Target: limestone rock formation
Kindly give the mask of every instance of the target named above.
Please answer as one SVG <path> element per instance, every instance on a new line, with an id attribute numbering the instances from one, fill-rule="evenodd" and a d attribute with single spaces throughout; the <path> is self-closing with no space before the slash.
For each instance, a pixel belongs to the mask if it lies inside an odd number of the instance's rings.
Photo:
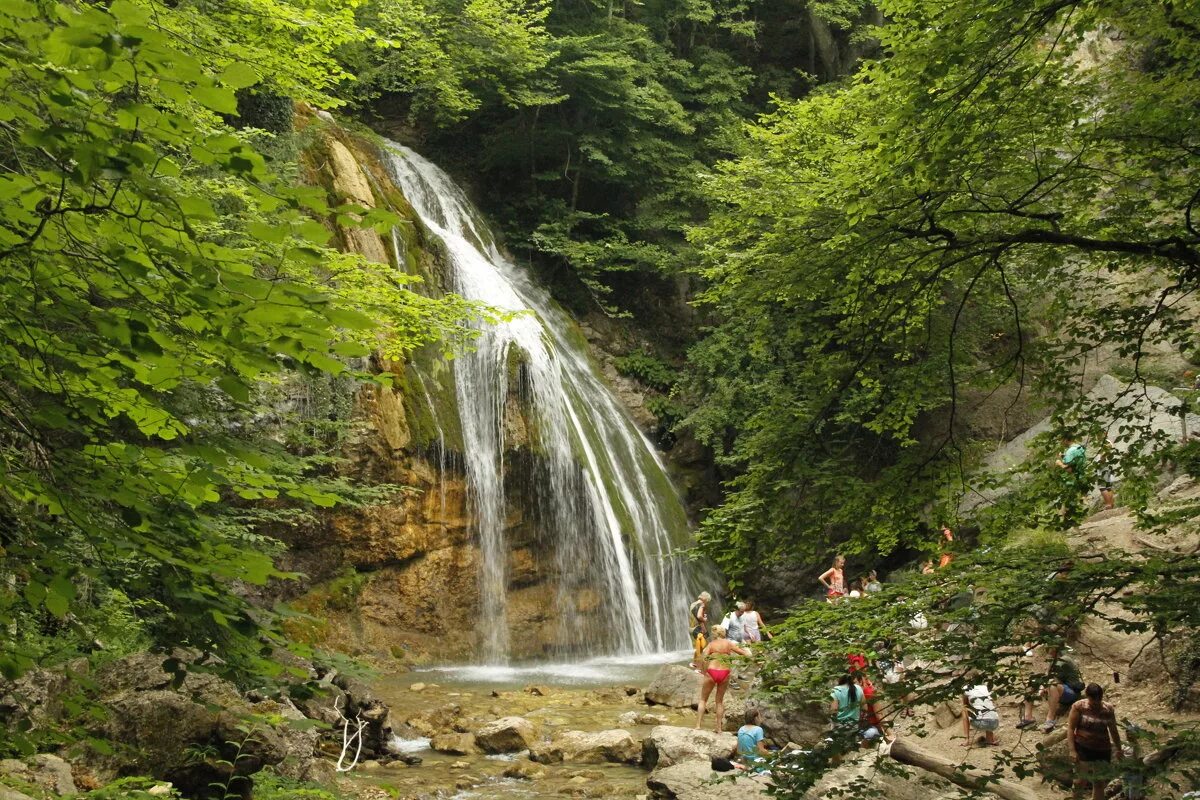
<path id="1" fill-rule="evenodd" d="M 53 795 L 62 795 L 75 794 L 77 789 L 70 765 L 57 755 L 42 753 L 23 760 L 11 759 L 0 760 L 0 777 L 9 777 L 28 785 L 35 786 Z"/>
<path id="2" fill-rule="evenodd" d="M 100 703 L 107 713 L 93 733 L 129 746 L 112 755 L 92 754 L 88 764 L 100 777 L 128 773 L 149 775 L 172 782 L 183 791 L 206 791 L 213 782 L 225 783 L 234 775 L 249 775 L 269 764 L 287 777 L 302 780 L 319 780 L 331 777 L 331 767 L 317 756 L 318 731 L 291 726 L 258 726 L 248 731 L 241 722 L 244 715 L 252 713 L 297 719 L 303 716 L 295 707 L 268 700 L 254 705 L 242 697 L 234 685 L 212 674 L 196 671 L 182 672 L 182 678 L 164 670 L 164 655 L 141 652 L 102 666 L 94 676 Z M 180 653 L 172 658 L 185 662 L 190 654 Z M 198 747 L 208 754 L 203 757 L 194 757 Z M 228 767 L 237 753 L 235 771 Z"/>
<path id="3" fill-rule="evenodd" d="M 623 727 L 629 727 L 637 725 L 646 725 L 650 726 L 665 725 L 669 724 L 668 719 L 662 715 L 644 712 L 632 711 L 628 711 L 621 714 L 618 719 L 618 724 Z"/>
<path id="4" fill-rule="evenodd" d="M 907 777 L 880 770 L 875 752 L 862 754 L 824 774 L 804 795 L 804 800 L 825 800 L 836 795 L 841 791 L 855 790 L 864 796 L 886 798 L 890 800 L 940 800 L 962 796 L 947 781 L 923 772 Z"/>
<path id="5" fill-rule="evenodd" d="M 453 755 L 468 755 L 478 751 L 474 735 L 467 733 L 451 733 L 436 734 L 431 740 L 429 748 L 436 752 Z"/>
<path id="6" fill-rule="evenodd" d="M 648 704 L 668 706 L 674 708 L 696 708 L 698 703 L 699 689 L 699 678 L 696 672 L 684 666 L 678 665 L 664 665 L 644 692 L 644 699 Z"/>
<path id="7" fill-rule="evenodd" d="M 668 767 L 687 761 L 702 761 L 707 764 L 714 756 L 728 757 L 733 751 L 737 741 L 735 736 L 727 733 L 718 734 L 714 732 L 666 725 L 655 727 L 643 742 L 643 764 L 651 769 Z"/>
<path id="8" fill-rule="evenodd" d="M 558 734 L 550 743 L 533 746 L 530 758 L 541 763 L 571 762 L 576 763 L 615 763 L 638 764 L 642 757 L 642 749 L 628 731 L 616 729 L 596 732 L 568 731 Z"/>
<path id="9" fill-rule="evenodd" d="M 651 796 L 657 800 L 755 800 L 769 796 L 766 790 L 770 783 L 765 777 L 730 773 L 717 773 L 712 770 L 708 760 L 692 760 L 655 770 L 648 778 L 646 784 Z"/>
<path id="10" fill-rule="evenodd" d="M 825 737 L 829 725 L 827 712 L 819 704 L 789 705 L 778 699 L 772 702 L 753 696 L 746 701 L 746 709 L 754 708 L 759 711 L 764 729 L 770 732 L 771 738 L 781 744 L 788 741 L 804 745 L 812 744 Z"/>
<path id="11" fill-rule="evenodd" d="M 533 723 L 521 717 L 510 716 L 497 719 L 476 731 L 475 740 L 480 749 L 487 753 L 509 753 L 529 749 L 536 741 L 536 730 Z"/>

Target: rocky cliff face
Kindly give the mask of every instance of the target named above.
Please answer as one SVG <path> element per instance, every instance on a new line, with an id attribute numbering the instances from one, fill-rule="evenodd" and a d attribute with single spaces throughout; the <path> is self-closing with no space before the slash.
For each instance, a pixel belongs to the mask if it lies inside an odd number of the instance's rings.
<path id="1" fill-rule="evenodd" d="M 474 536 L 451 369 L 437 352 L 418 352 L 403 363 L 372 359 L 373 370 L 392 373 L 393 387 L 370 386 L 360 389 L 353 402 L 357 433 L 347 453 L 349 478 L 369 484 L 403 487 L 385 504 L 334 514 L 299 534 L 288 534 L 284 567 L 306 574 L 305 590 L 292 604 L 314 617 L 292 623 L 292 635 L 350 652 L 392 656 L 415 662 L 464 658 L 477 649 L 480 551 Z M 510 629 L 523 632 L 513 644 L 515 656 L 535 656 L 554 648 L 556 572 L 553 538 L 537 520 L 537 500 L 531 493 L 540 462 L 529 433 L 533 424 L 521 398 L 521 366 L 514 362 L 505 414 L 507 526 Z M 442 292 L 444 267 L 437 249 L 427 242 L 408 205 L 391 184 L 372 145 L 336 126 L 313 118 L 318 143 L 308 151 L 309 180 L 326 188 L 332 204 L 350 202 L 370 207 L 386 206 L 403 217 L 395 247 L 374 230 L 333 227 L 344 249 L 421 277 L 424 291 Z M 586 586 L 579 589 L 576 606 L 584 611 L 595 605 Z"/>

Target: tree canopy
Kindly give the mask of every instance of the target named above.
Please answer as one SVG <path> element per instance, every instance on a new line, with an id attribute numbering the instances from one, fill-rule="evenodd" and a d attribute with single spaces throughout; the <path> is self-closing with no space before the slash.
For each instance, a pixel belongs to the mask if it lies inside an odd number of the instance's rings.
<path id="1" fill-rule="evenodd" d="M 1138 361 L 1156 341 L 1190 354 L 1196 350 L 1194 292 L 1200 241 L 1194 220 L 1197 179 L 1197 91 L 1197 10 L 1168 2 L 927 3 L 898 0 L 879 4 L 889 22 L 877 31 L 883 56 L 864 64 L 851 80 L 780 107 L 748 130 L 745 154 L 722 165 L 706 186 L 715 203 L 712 217 L 690 233 L 703 254 L 701 299 L 720 319 L 692 353 L 694 410 L 687 421 L 738 473 L 726 502 L 705 524 L 709 551 L 735 574 L 759 559 L 849 540 L 851 549 L 887 553 L 925 538 L 936 513 L 953 515 L 973 453 L 962 427 L 974 404 L 1016 381 L 1056 406 L 1066 427 L 1106 430 L 1119 415 L 1113 408 L 1082 408 L 1077 378 L 1082 360 L 1101 349 Z M 1128 443 L 1149 432 L 1113 428 L 1112 435 Z"/>
<path id="2" fill-rule="evenodd" d="M 394 354 L 455 333 L 467 309 L 453 300 L 435 301 L 410 291 L 393 269 L 329 250 L 325 217 L 387 225 L 385 215 L 351 206 L 330 209 L 323 190 L 282 178 L 256 145 L 272 146 L 271 135 L 237 126 L 239 97 L 266 87 L 324 103 L 342 76 L 332 51 L 359 32 L 344 3 L 273 2 L 164 4 L 124 0 L 103 5 L 16 0 L 0 7 L 3 99 L 0 112 L 0 447 L 0 624 L 13 631 L 81 627 L 86 642 L 98 593 L 118 591 L 165 641 L 241 653 L 240 668 L 272 670 L 264 613 L 252 613 L 232 588 L 277 577 L 270 546 L 244 501 L 265 501 L 274 512 L 365 498 L 328 468 L 331 441 L 301 457 L 288 450 L 281 399 L 294 382 L 365 379 L 347 361 L 368 355 L 386 331 Z M 32 638 L 19 635 L 0 642 L 0 672 L 13 677 L 40 658 Z"/>

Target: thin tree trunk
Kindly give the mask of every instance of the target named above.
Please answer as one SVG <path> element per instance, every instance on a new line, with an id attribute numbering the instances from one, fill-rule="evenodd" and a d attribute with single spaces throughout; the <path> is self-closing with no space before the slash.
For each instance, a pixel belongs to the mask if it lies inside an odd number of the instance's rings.
<path id="1" fill-rule="evenodd" d="M 973 767 L 961 765 L 922 749 L 898 738 L 887 749 L 887 753 L 898 762 L 934 773 L 957 785 L 970 790 L 983 790 L 1006 800 L 1040 800 L 1037 794 L 1019 783 L 1003 779 L 991 780 L 983 771 Z"/>

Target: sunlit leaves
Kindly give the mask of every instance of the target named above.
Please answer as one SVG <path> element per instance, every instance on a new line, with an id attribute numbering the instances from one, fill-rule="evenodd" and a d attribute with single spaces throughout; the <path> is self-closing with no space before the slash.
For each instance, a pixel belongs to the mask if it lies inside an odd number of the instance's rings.
<path id="1" fill-rule="evenodd" d="M 165 640 L 212 648 L 236 636 L 272 636 L 232 590 L 235 584 L 260 584 L 277 577 L 270 538 L 255 529 L 246 501 L 271 501 L 277 524 L 288 509 L 323 508 L 363 495 L 329 471 L 337 438 L 307 441 L 307 457 L 286 449 L 288 398 L 277 396 L 293 383 L 337 380 L 348 397 L 358 376 L 346 364 L 382 345 L 396 358 L 454 328 L 465 305 L 412 295 L 390 265 L 375 265 L 371 277 L 348 280 L 362 259 L 329 250 L 330 228 L 312 216 L 329 212 L 323 189 L 291 187 L 274 175 L 247 135 L 225 121 L 239 110 L 235 92 L 264 83 L 303 91 L 315 101 L 341 77 L 329 51 L 361 33 L 346 3 L 261 0 L 199 5 L 117 0 L 110 5 L 12 2 L 0 5 L 0 162 L 0 258 L 0 518 L 0 626 L 33 619 L 76 625 L 94 594 L 79 587 L 118 585 L 179 620 Z M 0 671 L 13 675 L 33 663 L 19 640 L 7 637 L 0 647 Z M 349 209 L 339 224 L 387 225 L 395 220 L 371 211 L 360 220 Z"/>

